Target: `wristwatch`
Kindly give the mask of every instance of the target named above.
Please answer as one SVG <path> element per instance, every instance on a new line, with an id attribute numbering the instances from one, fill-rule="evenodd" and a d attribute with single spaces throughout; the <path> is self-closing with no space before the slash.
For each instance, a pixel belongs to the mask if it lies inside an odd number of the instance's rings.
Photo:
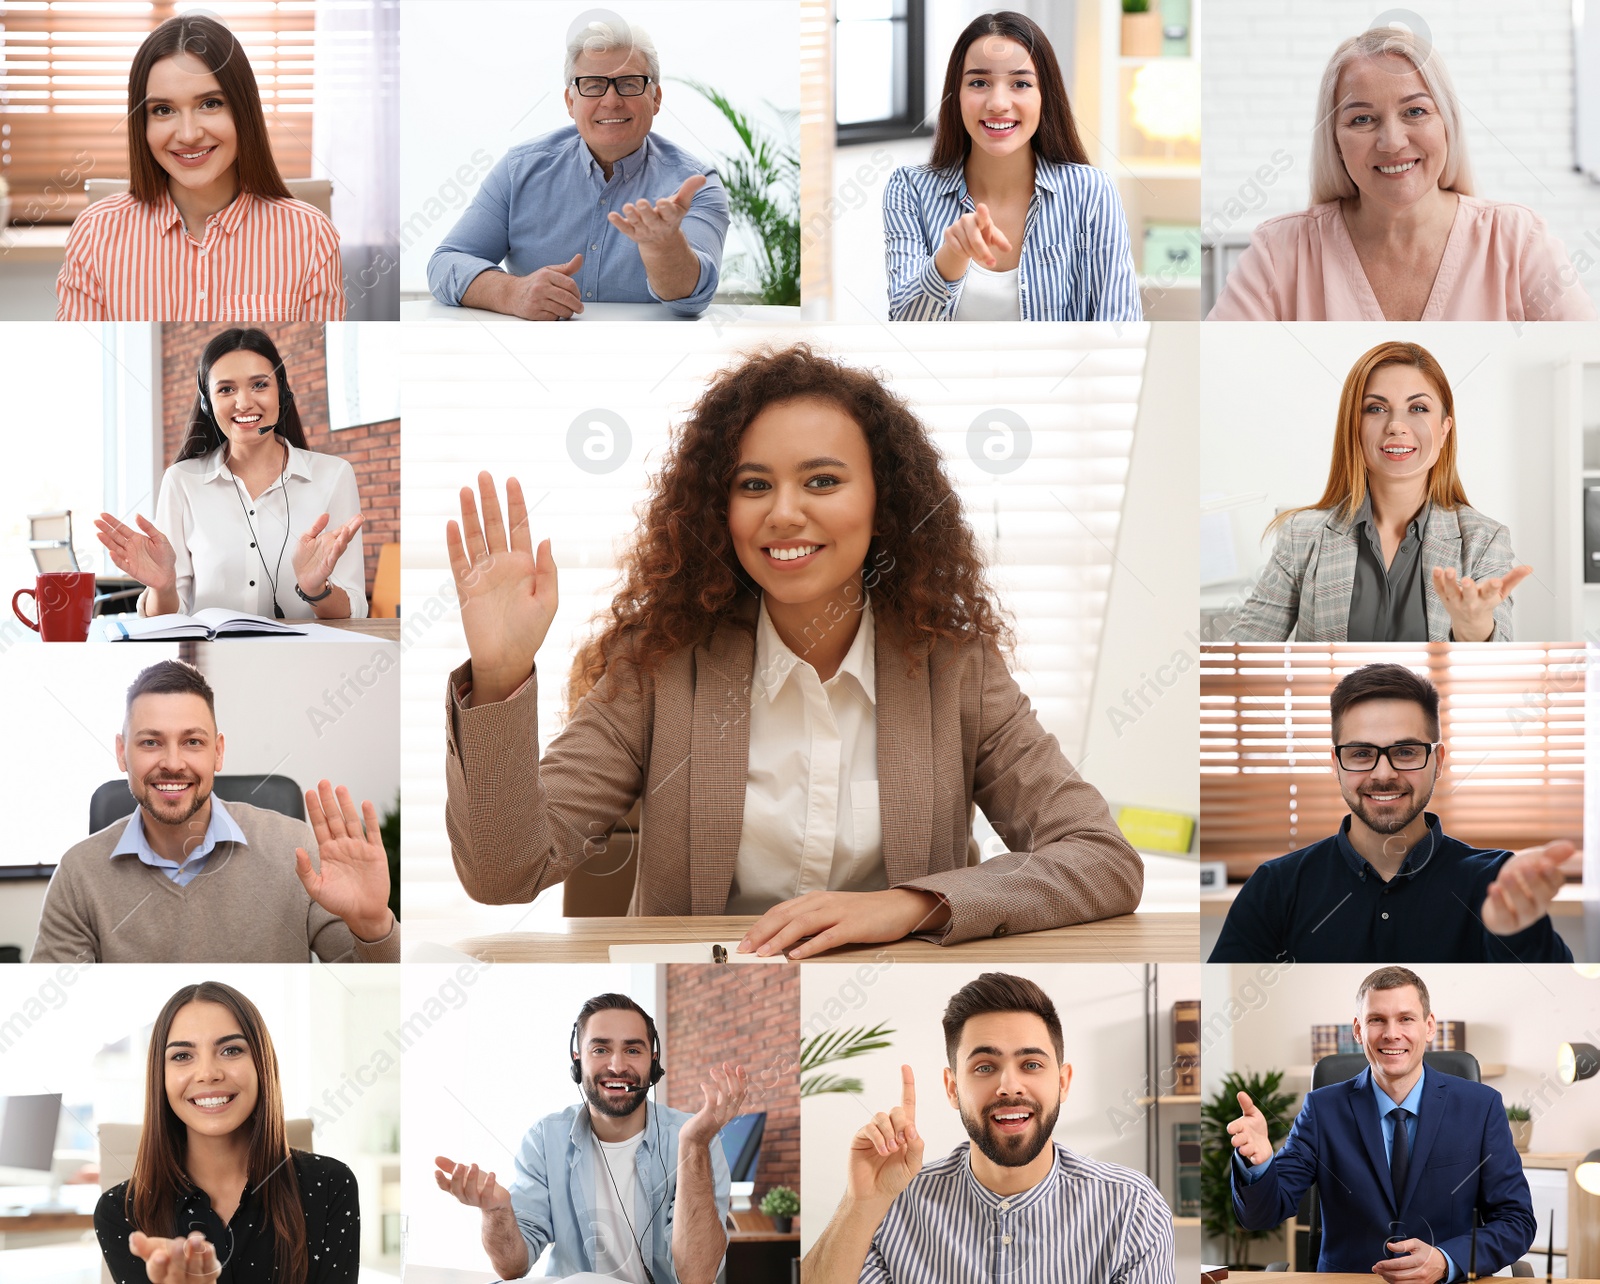
<path id="1" fill-rule="evenodd" d="M 313 596 L 307 595 L 298 582 L 295 583 L 295 590 L 297 594 L 305 603 L 312 604 L 322 601 L 329 597 L 334 590 L 334 586 L 330 577 L 325 583 L 324 589 L 320 594 Z"/>

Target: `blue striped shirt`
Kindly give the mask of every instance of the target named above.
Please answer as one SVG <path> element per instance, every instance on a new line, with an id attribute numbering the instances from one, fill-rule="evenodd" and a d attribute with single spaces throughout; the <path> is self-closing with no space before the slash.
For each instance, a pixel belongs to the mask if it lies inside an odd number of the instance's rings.
<path id="1" fill-rule="evenodd" d="M 428 267 L 430 290 L 439 302 L 458 307 L 470 283 L 482 272 L 500 267 L 522 277 L 544 267 L 568 263 L 577 252 L 585 257 L 574 278 L 583 302 L 659 302 L 677 316 L 697 316 L 709 306 L 716 291 L 729 215 L 728 196 L 715 171 L 674 143 L 651 132 L 637 151 L 614 162 L 609 181 L 573 125 L 514 146 L 489 172 L 472 203 L 432 255 Z M 606 215 L 640 199 L 669 199 L 692 174 L 706 174 L 708 181 L 695 195 L 680 227 L 701 266 L 694 292 L 680 299 L 662 301 L 650 285 L 637 244 L 611 224 Z"/>
<path id="2" fill-rule="evenodd" d="M 1056 1162 L 1043 1182 L 1020 1194 L 1001 1196 L 987 1189 L 973 1175 L 968 1156 L 971 1143 L 964 1143 L 944 1159 L 923 1169 L 893 1202 L 873 1241 L 858 1284 L 988 1284 L 1173 1284 L 1175 1273 L 1172 1214 L 1150 1179 L 1131 1169 L 1079 1156 L 1053 1142 Z"/>
<path id="3" fill-rule="evenodd" d="M 1059 164 L 1037 159 L 1034 191 L 1025 221 L 1019 268 L 1021 320 L 1047 321 L 1139 321 L 1142 317 L 1142 305 L 1131 253 L 1126 217 L 1112 181 L 1101 171 L 1088 165 Z M 883 201 L 890 320 L 951 320 L 954 316 L 964 281 L 945 282 L 933 263 L 946 229 L 975 208 L 961 168 L 937 171 L 923 165 L 895 169 L 885 188 Z"/>

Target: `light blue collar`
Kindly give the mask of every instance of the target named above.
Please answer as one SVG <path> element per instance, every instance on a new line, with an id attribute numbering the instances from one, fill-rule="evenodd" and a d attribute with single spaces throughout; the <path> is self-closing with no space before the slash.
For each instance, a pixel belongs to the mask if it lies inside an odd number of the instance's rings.
<path id="1" fill-rule="evenodd" d="M 1414 1119 L 1417 1115 L 1426 1077 L 1426 1070 L 1424 1065 L 1415 1085 L 1403 1100 L 1397 1103 L 1379 1085 L 1375 1074 L 1369 1075 L 1371 1085 L 1377 1104 L 1380 1123 L 1392 1110 L 1404 1107 Z"/>
<path id="2" fill-rule="evenodd" d="M 144 865 L 163 870 L 178 870 L 192 866 L 198 871 L 198 864 L 221 842 L 233 842 L 247 847 L 247 840 L 242 830 L 228 812 L 219 796 L 213 791 L 210 798 L 211 804 L 210 817 L 203 839 L 181 865 L 157 854 L 149 844 L 142 819 L 142 808 L 136 807 L 117 844 L 109 855 L 112 859 L 124 855 L 135 855 Z"/>

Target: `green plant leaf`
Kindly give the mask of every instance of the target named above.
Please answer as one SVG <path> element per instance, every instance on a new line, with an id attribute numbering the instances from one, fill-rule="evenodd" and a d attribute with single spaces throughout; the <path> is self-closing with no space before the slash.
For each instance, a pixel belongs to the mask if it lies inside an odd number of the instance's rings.
<path id="1" fill-rule="evenodd" d="M 816 1074 L 801 1081 L 800 1097 L 804 1097 L 835 1093 L 860 1094 L 864 1089 L 863 1083 L 860 1079 L 829 1074 Z"/>

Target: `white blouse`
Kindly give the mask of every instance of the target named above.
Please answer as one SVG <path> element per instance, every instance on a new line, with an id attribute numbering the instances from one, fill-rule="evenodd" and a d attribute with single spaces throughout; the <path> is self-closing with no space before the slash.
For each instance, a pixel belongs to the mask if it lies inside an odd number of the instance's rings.
<path id="1" fill-rule="evenodd" d="M 361 510 L 354 471 L 345 459 L 290 446 L 286 471 L 255 499 L 223 464 L 221 447 L 207 455 L 173 464 L 163 476 L 154 522 L 173 546 L 176 556 L 177 591 L 183 614 L 215 606 L 272 617 L 274 593 L 286 619 L 315 619 L 315 610 L 295 593 L 294 552 L 298 539 L 324 511 L 332 528 L 354 517 Z M 349 596 L 351 618 L 367 617 L 362 539 L 358 531 L 336 564 L 330 579 Z"/>
<path id="2" fill-rule="evenodd" d="M 815 890 L 876 891 L 887 888 L 877 781 L 874 627 L 870 601 L 863 606 L 858 631 L 837 673 L 824 684 L 812 665 L 796 656 L 778 636 L 763 599 L 757 627 L 754 678 L 750 699 L 749 760 L 742 830 L 726 914 L 761 914 L 778 902 Z"/>
<path id="3" fill-rule="evenodd" d="M 959 321 L 1016 321 L 1021 319 L 1019 286 L 1020 268 L 996 272 L 971 260 L 968 265 L 960 297 L 952 319 Z"/>

